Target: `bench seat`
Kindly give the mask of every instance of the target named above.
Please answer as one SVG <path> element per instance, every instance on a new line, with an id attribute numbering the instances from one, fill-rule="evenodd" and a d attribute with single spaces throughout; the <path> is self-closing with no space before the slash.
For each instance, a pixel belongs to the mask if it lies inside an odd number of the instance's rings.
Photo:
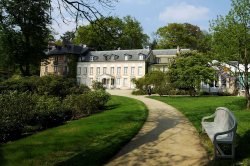
<path id="1" fill-rule="evenodd" d="M 215 122 L 202 122 L 202 124 L 205 130 L 212 142 L 214 142 L 214 136 L 216 133 L 223 132 L 218 126 Z M 228 142 L 228 143 L 232 142 L 232 139 L 227 135 L 229 134 L 225 134 L 221 135 L 218 135 L 216 138 L 217 143 L 221 142 L 225 143 Z"/>
<path id="2" fill-rule="evenodd" d="M 213 143 L 214 145 L 214 159 L 221 158 L 235 158 L 235 139 L 237 127 L 237 120 L 235 116 L 231 111 L 226 108 L 222 107 L 218 107 L 213 115 L 207 117 L 203 117 L 201 122 L 202 126 L 202 132 L 206 131 L 206 132 Z M 218 144 L 231 144 L 231 155 L 225 155 L 221 148 L 220 148 Z M 214 122 L 205 122 L 206 119 L 211 119 L 209 118 L 214 118 Z M 219 150 L 220 155 L 217 155 L 217 151 L 215 150 Z"/>

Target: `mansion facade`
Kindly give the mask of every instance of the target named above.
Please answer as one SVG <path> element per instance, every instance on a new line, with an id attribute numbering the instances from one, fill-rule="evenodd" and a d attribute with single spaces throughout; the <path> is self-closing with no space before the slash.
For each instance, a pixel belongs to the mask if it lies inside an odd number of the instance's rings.
<path id="1" fill-rule="evenodd" d="M 154 68 L 159 68 L 163 71 L 167 71 L 167 66 L 171 59 L 175 56 L 177 52 L 182 51 L 186 51 L 190 49 L 186 49 L 180 50 L 179 48 L 175 49 L 157 50 L 146 49 L 126 50 L 98 51 L 96 51 L 88 47 L 73 45 L 75 44 L 69 44 L 65 46 L 58 46 L 52 43 L 49 46 L 50 50 L 46 53 L 49 57 L 48 60 L 48 64 L 42 62 L 40 76 L 48 75 L 46 74 L 51 73 L 61 75 L 68 75 L 69 69 L 67 63 L 71 60 L 67 57 L 71 54 L 78 55 L 76 75 L 77 80 L 77 84 L 81 84 L 89 86 L 91 88 L 93 80 L 94 81 L 102 82 L 106 88 L 111 89 L 115 88 L 120 89 L 135 89 L 135 85 L 131 81 L 131 79 L 136 78 L 140 78 L 144 76 L 150 70 L 154 70 Z"/>

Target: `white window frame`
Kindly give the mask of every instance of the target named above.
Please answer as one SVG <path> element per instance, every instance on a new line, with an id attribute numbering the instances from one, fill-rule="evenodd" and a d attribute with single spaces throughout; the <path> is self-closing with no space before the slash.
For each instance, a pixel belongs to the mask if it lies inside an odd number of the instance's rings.
<path id="1" fill-rule="evenodd" d="M 135 75 L 135 67 L 131 67 L 131 75 Z"/>
<path id="2" fill-rule="evenodd" d="M 92 85 L 93 79 L 94 78 L 90 78 L 90 85 Z"/>
<path id="3" fill-rule="evenodd" d="M 128 67 L 124 67 L 124 75 L 128 75 Z"/>
<path id="4" fill-rule="evenodd" d="M 100 75 L 100 67 L 97 67 L 97 75 Z"/>
<path id="5" fill-rule="evenodd" d="M 124 82 L 123 81 L 123 86 L 127 86 L 127 78 L 124 78 L 123 80 Z"/>
<path id="6" fill-rule="evenodd" d="M 54 66 L 54 72 L 58 72 L 58 66 Z"/>
<path id="7" fill-rule="evenodd" d="M 77 77 L 77 85 L 80 85 L 81 83 L 81 78 Z"/>
<path id="8" fill-rule="evenodd" d="M 77 70 L 77 74 L 80 75 L 81 73 L 81 67 L 78 67 Z"/>
<path id="9" fill-rule="evenodd" d="M 128 59 L 128 55 L 125 55 L 125 61 L 129 60 Z"/>
<path id="10" fill-rule="evenodd" d="M 94 61 L 94 57 L 92 56 L 90 56 L 90 61 Z"/>
<path id="11" fill-rule="evenodd" d="M 83 74 L 86 75 L 87 73 L 87 67 L 84 67 L 83 70 Z"/>
<path id="12" fill-rule="evenodd" d="M 114 67 L 111 67 L 110 71 L 111 69 L 110 74 L 114 74 Z"/>
<path id="13" fill-rule="evenodd" d="M 87 84 L 87 79 L 85 78 L 82 79 L 82 84 L 85 85 Z"/>
<path id="14" fill-rule="evenodd" d="M 93 67 L 90 67 L 90 75 L 93 75 Z"/>
<path id="15" fill-rule="evenodd" d="M 48 66 L 45 66 L 45 72 L 48 72 Z"/>
<path id="16" fill-rule="evenodd" d="M 139 60 L 143 60 L 143 55 L 139 55 Z"/>
<path id="17" fill-rule="evenodd" d="M 103 67 L 103 74 L 106 74 L 107 72 L 107 67 Z"/>
<path id="18" fill-rule="evenodd" d="M 117 75 L 120 75 L 121 73 L 121 67 L 117 67 Z"/>
<path id="19" fill-rule="evenodd" d="M 142 67 L 140 67 L 142 66 L 138 67 L 138 75 L 142 75 Z"/>

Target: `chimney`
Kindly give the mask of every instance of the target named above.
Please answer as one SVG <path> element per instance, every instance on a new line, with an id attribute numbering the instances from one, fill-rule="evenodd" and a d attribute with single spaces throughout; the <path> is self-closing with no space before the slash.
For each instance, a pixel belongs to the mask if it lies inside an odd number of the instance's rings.
<path id="1" fill-rule="evenodd" d="M 150 46 L 147 46 L 148 52 L 150 50 Z"/>
<path id="2" fill-rule="evenodd" d="M 178 44 L 177 49 L 177 53 L 181 52 L 180 51 L 180 48 Z"/>

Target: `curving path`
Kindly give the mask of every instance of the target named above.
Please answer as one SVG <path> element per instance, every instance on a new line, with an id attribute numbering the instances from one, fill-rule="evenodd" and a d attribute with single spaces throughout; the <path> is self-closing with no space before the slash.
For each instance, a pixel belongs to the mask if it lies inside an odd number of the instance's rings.
<path id="1" fill-rule="evenodd" d="M 147 98 L 144 96 L 137 96 L 131 95 L 132 90 L 106 90 L 112 95 L 117 95 L 129 97 L 134 98 L 140 100 L 145 103 L 149 110 L 149 114 L 147 119 L 145 123 L 142 128 L 136 136 L 116 154 L 106 166 L 143 166 L 147 165 L 168 166 L 176 166 L 180 165 L 185 166 L 196 166 L 210 165 L 211 163 L 204 147 L 197 131 L 183 114 L 179 111 L 173 107 L 162 102 L 155 100 Z"/>

